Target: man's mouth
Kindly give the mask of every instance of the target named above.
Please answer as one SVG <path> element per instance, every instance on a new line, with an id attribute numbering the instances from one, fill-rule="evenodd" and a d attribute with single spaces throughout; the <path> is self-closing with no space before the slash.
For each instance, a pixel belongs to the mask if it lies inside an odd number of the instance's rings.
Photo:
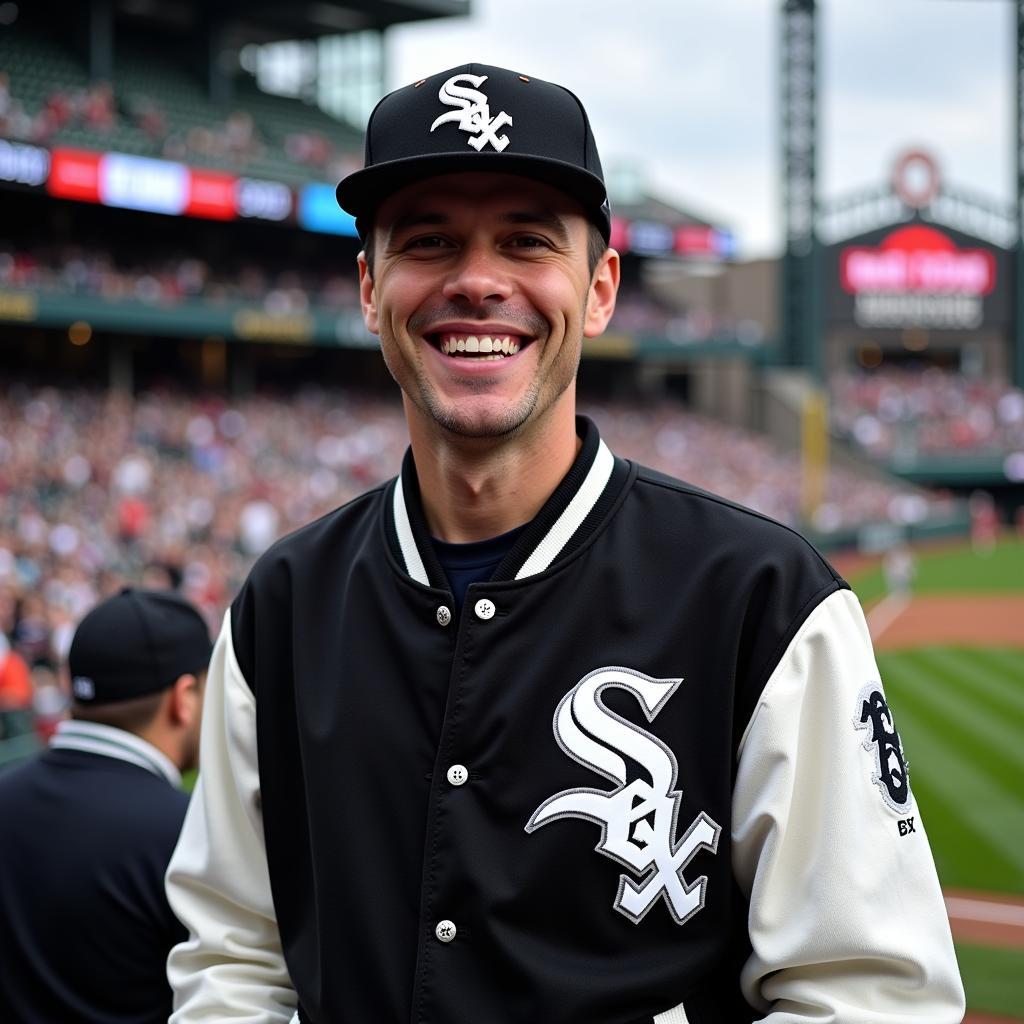
<path id="1" fill-rule="evenodd" d="M 507 335 L 477 335 L 448 332 L 429 336 L 430 342 L 444 354 L 456 358 L 467 358 L 479 360 L 501 360 L 517 353 L 526 339 L 519 336 Z"/>

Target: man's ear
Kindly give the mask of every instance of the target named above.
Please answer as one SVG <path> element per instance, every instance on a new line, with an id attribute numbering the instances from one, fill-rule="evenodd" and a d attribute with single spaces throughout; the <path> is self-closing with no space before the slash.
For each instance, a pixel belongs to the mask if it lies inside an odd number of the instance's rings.
<path id="1" fill-rule="evenodd" d="M 365 325 L 370 333 L 379 334 L 379 326 L 374 283 L 363 251 L 358 254 L 357 260 L 359 275 L 359 286 L 361 307 Z"/>
<path id="2" fill-rule="evenodd" d="M 614 312 L 616 297 L 620 279 L 620 257 L 616 250 L 608 247 L 602 256 L 593 274 L 588 294 L 583 335 L 587 338 L 597 337 L 603 333 Z"/>
<path id="3" fill-rule="evenodd" d="M 171 722 L 175 725 L 189 727 L 201 715 L 202 707 L 202 687 L 199 677 L 193 674 L 187 673 L 178 677 L 172 685 L 169 692 L 168 712 Z"/>

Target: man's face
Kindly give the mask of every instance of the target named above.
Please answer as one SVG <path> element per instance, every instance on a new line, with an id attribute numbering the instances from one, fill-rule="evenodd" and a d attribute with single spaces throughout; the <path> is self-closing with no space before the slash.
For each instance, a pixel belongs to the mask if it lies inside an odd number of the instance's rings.
<path id="1" fill-rule="evenodd" d="M 587 221 L 579 204 L 557 189 L 513 175 L 470 173 L 436 177 L 400 190 L 380 207 L 374 225 L 375 262 L 372 278 L 361 258 L 359 279 L 367 329 L 379 335 L 386 364 L 403 391 L 408 415 L 432 429 L 463 437 L 500 437 L 524 430 L 559 402 L 572 402 L 583 337 L 600 335 L 612 313 L 618 280 L 617 254 L 606 252 L 591 278 L 587 260 Z"/>

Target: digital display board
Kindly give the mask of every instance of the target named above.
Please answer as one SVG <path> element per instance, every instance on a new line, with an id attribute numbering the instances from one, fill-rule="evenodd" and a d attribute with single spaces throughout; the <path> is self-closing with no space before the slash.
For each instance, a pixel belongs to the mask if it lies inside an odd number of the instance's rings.
<path id="1" fill-rule="evenodd" d="M 49 176 L 50 166 L 50 155 L 48 151 L 36 146 L 0 139 L 0 181 L 35 187 L 43 185 Z"/>
<path id="2" fill-rule="evenodd" d="M 292 188 L 280 182 L 238 177 L 226 172 L 193 168 L 181 163 L 111 152 L 101 153 L 57 147 L 49 156 L 49 174 L 44 180 L 48 192 L 56 197 L 173 216 L 185 216 L 228 221 L 243 217 L 282 222 L 291 216 L 294 206 Z"/>
<path id="3" fill-rule="evenodd" d="M 729 260 L 735 256 L 736 248 L 735 239 L 731 232 L 711 225 L 689 224 L 674 226 L 660 221 L 636 220 L 613 216 L 609 246 L 622 253 L 631 252 L 643 256 L 667 258 L 679 257 L 714 262 Z"/>
<path id="4" fill-rule="evenodd" d="M 830 247 L 826 254 L 826 271 L 830 280 L 828 314 L 832 320 L 851 321 L 863 328 L 883 329 L 926 328 L 970 331 L 983 325 L 1004 324 L 1009 320 L 1008 286 L 1008 252 L 992 244 L 928 222 L 894 225 Z"/>
<path id="5" fill-rule="evenodd" d="M 190 167 L 180 162 L 113 152 L 97 152 L 67 147 L 48 149 L 0 139 L 0 181 L 44 188 L 54 197 L 170 216 L 184 216 L 225 221 L 248 219 L 295 223 L 307 231 L 357 238 L 354 218 L 338 207 L 333 183 L 309 183 L 294 188 L 282 182 L 235 176 L 228 172 Z M 650 257 L 681 258 L 718 262 L 735 257 L 735 239 L 729 231 L 707 224 L 673 225 L 662 221 L 612 217 L 610 245 L 617 250 Z"/>

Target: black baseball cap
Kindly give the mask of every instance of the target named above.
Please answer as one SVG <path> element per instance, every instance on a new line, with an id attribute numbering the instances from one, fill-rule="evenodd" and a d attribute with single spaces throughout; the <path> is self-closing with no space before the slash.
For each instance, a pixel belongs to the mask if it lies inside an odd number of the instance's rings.
<path id="1" fill-rule="evenodd" d="M 92 609 L 80 622 L 72 640 L 68 658 L 74 699 L 84 704 L 102 704 L 144 696 L 168 688 L 180 675 L 197 673 L 207 666 L 212 646 L 206 623 L 194 606 L 174 592 L 125 588 Z"/>
<path id="2" fill-rule="evenodd" d="M 398 189 L 436 175 L 472 171 L 519 174 L 552 185 L 577 199 L 608 242 L 610 235 L 610 210 L 599 156 L 586 112 L 578 98 L 565 87 L 502 68 L 473 63 L 444 71 L 394 91 L 383 98 L 370 115 L 366 134 L 364 167 L 341 180 L 336 193 L 340 206 L 355 217 L 359 237 L 365 240 L 378 205 Z"/>

